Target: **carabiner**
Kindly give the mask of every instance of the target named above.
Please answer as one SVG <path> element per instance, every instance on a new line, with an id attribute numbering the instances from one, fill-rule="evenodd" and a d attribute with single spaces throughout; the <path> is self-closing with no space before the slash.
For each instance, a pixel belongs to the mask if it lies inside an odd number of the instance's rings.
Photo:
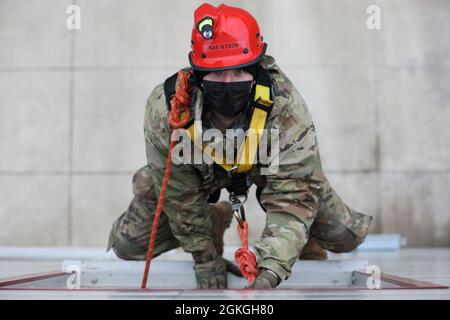
<path id="1" fill-rule="evenodd" d="M 239 198 L 239 196 L 236 196 L 232 191 L 229 196 L 229 202 L 231 203 L 232 207 L 233 213 L 240 226 L 242 226 L 244 221 L 246 221 L 245 216 L 244 204 L 247 200 L 247 195 L 240 197 L 244 197 L 244 199 L 242 202 Z"/>

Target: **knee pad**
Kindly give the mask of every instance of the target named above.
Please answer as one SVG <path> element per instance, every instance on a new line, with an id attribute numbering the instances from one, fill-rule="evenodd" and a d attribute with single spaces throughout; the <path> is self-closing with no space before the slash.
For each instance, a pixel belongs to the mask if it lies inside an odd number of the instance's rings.
<path id="1" fill-rule="evenodd" d="M 147 248 L 140 245 L 134 244 L 122 239 L 115 239 L 112 245 L 112 248 L 117 257 L 123 260 L 146 260 Z"/>
<path id="2" fill-rule="evenodd" d="M 340 224 L 340 225 L 329 228 L 326 232 L 322 232 L 319 234 L 315 234 L 313 235 L 319 245 L 323 248 L 327 250 L 335 253 L 339 253 L 350 252 L 357 248 L 364 240 L 364 238 L 362 238 L 357 235 L 345 226 Z"/>
<path id="3" fill-rule="evenodd" d="M 144 166 L 135 173 L 133 177 L 133 193 L 137 196 L 141 197 L 145 197 L 149 199 L 156 199 L 155 191 L 154 190 L 154 186 L 151 169 L 149 166 Z"/>

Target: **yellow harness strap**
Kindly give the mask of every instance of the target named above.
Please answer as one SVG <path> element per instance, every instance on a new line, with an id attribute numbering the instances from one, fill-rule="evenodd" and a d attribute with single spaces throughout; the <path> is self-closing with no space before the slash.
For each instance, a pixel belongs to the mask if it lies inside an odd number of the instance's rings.
<path id="1" fill-rule="evenodd" d="M 253 166 L 258 148 L 259 143 L 263 133 L 268 114 L 274 102 L 270 100 L 270 87 L 259 84 L 256 85 L 254 100 L 255 104 L 249 128 L 243 142 L 240 147 L 238 152 L 237 161 L 235 160 L 233 164 L 226 163 L 225 157 L 219 159 L 212 148 L 207 145 L 200 145 L 197 143 L 196 131 L 192 123 L 187 129 L 190 139 L 208 155 L 212 159 L 219 165 L 229 172 L 233 172 L 240 173 L 249 171 Z"/>

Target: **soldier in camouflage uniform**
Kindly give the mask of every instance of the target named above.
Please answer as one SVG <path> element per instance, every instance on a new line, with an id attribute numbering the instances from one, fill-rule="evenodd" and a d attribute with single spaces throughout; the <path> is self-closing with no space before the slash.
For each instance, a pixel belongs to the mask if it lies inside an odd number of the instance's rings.
<path id="1" fill-rule="evenodd" d="M 291 82 L 276 64 L 273 58 L 262 53 L 256 63 L 270 75 L 273 93 L 273 107 L 266 122 L 265 129 L 279 129 L 279 162 L 277 174 L 261 175 L 262 164 L 256 162 L 248 173 L 253 183 L 258 187 L 260 203 L 266 213 L 266 226 L 261 238 L 253 245 L 257 260 L 258 276 L 249 288 L 273 288 L 290 276 L 293 264 L 307 251 L 313 252 L 312 257 L 318 259 L 324 258 L 324 249 L 334 252 L 350 252 L 365 240 L 372 218 L 348 207 L 330 185 L 322 170 L 315 128 L 305 102 Z M 213 240 L 213 234 L 219 232 L 221 238 L 230 220 L 217 231 L 211 217 L 216 213 L 231 215 L 231 208 L 225 201 L 214 204 L 208 203 L 208 197 L 218 190 L 230 186 L 230 179 L 216 164 L 173 164 L 155 244 L 154 256 L 180 246 L 194 257 L 197 283 L 200 288 L 226 288 L 226 270 L 239 274 L 234 265 L 221 257 L 220 244 Z M 113 248 L 119 258 L 134 260 L 145 260 L 151 225 L 162 183 L 171 135 L 166 97 L 162 83 L 154 89 L 147 102 L 144 127 L 148 164 L 136 172 L 133 179 L 134 197 L 128 209 L 114 224 L 110 235 L 109 248 Z M 195 120 L 201 119 L 203 128 L 217 128 L 222 131 L 226 128 L 243 128 L 249 120 L 247 111 L 243 112 L 221 127 L 227 117 L 222 118 L 209 108 L 201 85 L 194 86 L 191 94 Z M 213 10 L 238 9 L 221 5 L 218 9 L 211 6 L 203 9 Z"/>

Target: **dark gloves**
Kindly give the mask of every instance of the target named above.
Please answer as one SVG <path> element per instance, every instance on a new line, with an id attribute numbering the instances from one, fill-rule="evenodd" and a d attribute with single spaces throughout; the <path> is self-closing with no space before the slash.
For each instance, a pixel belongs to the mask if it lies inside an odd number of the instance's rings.
<path id="1" fill-rule="evenodd" d="M 272 271 L 267 269 L 261 269 L 257 276 L 255 280 L 252 284 L 246 286 L 246 288 L 251 289 L 269 289 L 277 287 L 277 285 L 281 282 L 279 277 Z"/>
<path id="2" fill-rule="evenodd" d="M 222 257 L 218 257 L 224 261 L 226 267 L 226 271 L 231 273 L 236 276 L 240 277 L 244 277 L 243 276 L 238 266 L 236 265 L 232 262 Z"/>
<path id="3" fill-rule="evenodd" d="M 202 289 L 222 289 L 227 288 L 227 275 L 226 266 L 224 261 L 220 259 L 215 259 L 215 260 L 203 263 L 197 264 L 196 263 L 194 267 L 196 280 L 197 284 L 197 288 Z"/>
<path id="4" fill-rule="evenodd" d="M 206 289 L 210 288 L 213 289 L 220 289 L 227 288 L 227 272 L 230 272 L 235 275 L 242 277 L 242 275 L 238 267 L 221 256 L 217 254 L 215 247 L 213 245 L 207 249 L 202 251 L 197 251 L 192 253 L 195 263 L 194 270 L 197 284 L 197 288 Z"/>

